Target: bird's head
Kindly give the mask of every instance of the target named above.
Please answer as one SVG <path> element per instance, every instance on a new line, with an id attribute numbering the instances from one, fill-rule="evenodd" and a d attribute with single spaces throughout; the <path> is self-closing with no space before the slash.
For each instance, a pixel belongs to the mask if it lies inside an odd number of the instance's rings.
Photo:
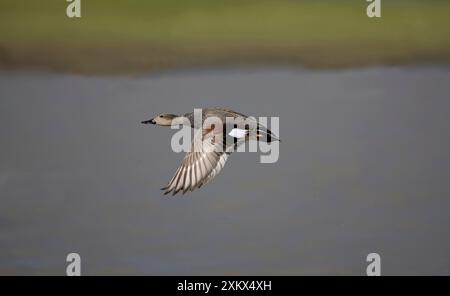
<path id="1" fill-rule="evenodd" d="M 172 125 L 173 118 L 174 119 L 178 117 L 178 116 L 173 114 L 169 114 L 163 113 L 158 115 L 152 119 L 140 122 L 143 124 L 153 124 L 163 126 L 168 126 Z"/>

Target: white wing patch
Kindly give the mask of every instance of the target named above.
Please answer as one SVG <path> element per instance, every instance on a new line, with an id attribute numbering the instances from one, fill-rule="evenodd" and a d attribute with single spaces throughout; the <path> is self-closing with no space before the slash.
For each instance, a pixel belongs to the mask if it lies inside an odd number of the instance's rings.
<path id="1" fill-rule="evenodd" d="M 248 134 L 248 130 L 243 129 L 233 128 L 229 133 L 228 135 L 235 138 L 243 138 Z"/>

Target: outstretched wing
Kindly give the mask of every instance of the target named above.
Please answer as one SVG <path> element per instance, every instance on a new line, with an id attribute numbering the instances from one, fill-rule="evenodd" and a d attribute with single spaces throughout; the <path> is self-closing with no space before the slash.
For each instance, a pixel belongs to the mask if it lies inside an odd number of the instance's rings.
<path id="1" fill-rule="evenodd" d="M 215 133 L 213 128 L 212 130 L 200 130 L 196 133 L 191 147 L 191 151 L 186 154 L 180 166 L 168 184 L 161 190 L 165 190 L 164 194 L 172 193 L 174 195 L 182 190 L 183 194 L 188 190 L 192 191 L 196 188 L 199 188 L 213 179 L 220 171 L 223 167 L 230 153 L 232 153 L 222 149 L 223 142 L 222 133 Z"/>

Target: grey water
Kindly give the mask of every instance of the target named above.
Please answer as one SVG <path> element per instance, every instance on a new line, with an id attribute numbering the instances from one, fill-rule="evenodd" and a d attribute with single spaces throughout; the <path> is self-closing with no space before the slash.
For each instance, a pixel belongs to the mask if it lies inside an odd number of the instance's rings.
<path id="1" fill-rule="evenodd" d="M 99 77 L 42 73 L 0 72 L 0 274 L 41 275 L 65 275 L 67 254 L 75 252 L 81 255 L 82 275 L 366 275 L 366 256 L 373 252 L 380 254 L 382 275 L 450 274 L 450 71 L 448 67 L 423 66 L 418 67 L 381 67 L 334 71 L 281 68 L 199 70 L 163 73 L 159 75 Z M 184 155 L 171 151 L 170 140 L 175 131 L 164 127 L 140 125 L 140 121 L 148 119 L 161 112 L 182 114 L 207 106 L 223 106 L 253 116 L 279 116 L 280 155 L 278 162 L 271 164 L 260 163 L 258 153 L 234 153 L 218 177 L 205 187 L 183 196 L 163 196 L 160 190 L 172 176 Z"/>

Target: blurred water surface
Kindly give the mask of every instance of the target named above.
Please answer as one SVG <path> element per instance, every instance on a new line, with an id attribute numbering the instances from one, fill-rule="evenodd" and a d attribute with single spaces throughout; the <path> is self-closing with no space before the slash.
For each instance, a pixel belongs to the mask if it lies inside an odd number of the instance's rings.
<path id="1" fill-rule="evenodd" d="M 449 250 L 450 246 L 450 140 L 448 136 L 450 101 L 450 70 L 445 67 L 385 67 L 339 71 L 294 70 L 287 68 L 230 69 L 169 72 L 158 75 L 127 77 L 90 77 L 36 73 L 0 73 L 0 274 L 65 274 L 66 254 L 77 251 L 82 256 L 82 274 L 211 275 L 244 275 L 365 274 L 367 254 L 375 251 L 382 256 L 382 274 L 450 274 Z M 182 113 L 206 106 L 223 106 L 254 116 L 280 116 L 281 157 L 276 164 L 260 164 L 258 153 L 235 153 L 220 175 L 206 187 L 182 197 L 165 197 L 159 190 L 171 177 L 183 157 L 170 151 L 170 138 L 174 131 L 164 127 L 143 126 L 138 123 L 161 112 Z"/>

